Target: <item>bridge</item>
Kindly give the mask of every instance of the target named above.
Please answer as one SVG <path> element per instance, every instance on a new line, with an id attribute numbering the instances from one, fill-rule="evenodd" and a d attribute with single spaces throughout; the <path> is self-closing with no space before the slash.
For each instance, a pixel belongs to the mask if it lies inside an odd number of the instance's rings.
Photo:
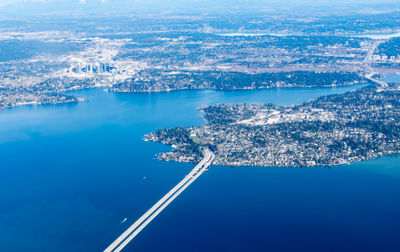
<path id="1" fill-rule="evenodd" d="M 177 197 L 206 170 L 211 164 L 215 157 L 214 153 L 209 150 L 208 148 L 204 148 L 203 151 L 204 158 L 198 163 L 190 173 L 165 195 L 142 216 L 134 223 L 123 233 L 111 244 L 103 252 L 119 252 L 134 238 L 160 213 Z"/>
<path id="2" fill-rule="evenodd" d="M 375 42 L 374 42 L 370 48 L 369 49 L 366 56 L 363 61 L 364 66 L 365 64 L 366 71 L 370 72 L 369 73 L 365 75 L 365 79 L 366 79 L 371 82 L 378 85 L 379 86 L 384 89 L 388 87 L 388 84 L 385 82 L 372 78 L 373 75 L 376 74 L 376 73 L 372 67 L 373 59 L 373 55 L 375 51 L 378 47 L 381 44 L 385 42 L 385 40 L 379 40 Z"/>
<path id="3" fill-rule="evenodd" d="M 371 82 L 376 84 L 382 88 L 387 88 L 389 86 L 386 82 L 372 78 L 372 75 L 374 74 L 369 74 L 365 76 L 365 79 L 369 80 Z"/>

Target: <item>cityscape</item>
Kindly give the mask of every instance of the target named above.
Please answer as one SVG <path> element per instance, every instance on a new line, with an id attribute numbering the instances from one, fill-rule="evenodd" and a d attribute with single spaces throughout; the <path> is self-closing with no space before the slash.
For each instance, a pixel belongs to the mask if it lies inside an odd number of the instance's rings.
<path id="1" fill-rule="evenodd" d="M 121 251 L 222 251 L 331 252 L 342 251 L 385 252 L 400 251 L 400 180 L 400 2 L 396 0 L 244 0 L 150 0 L 146 1 L 112 0 L 1 0 L 0 5 L 0 179 L 0 251 L 116 252 Z"/>

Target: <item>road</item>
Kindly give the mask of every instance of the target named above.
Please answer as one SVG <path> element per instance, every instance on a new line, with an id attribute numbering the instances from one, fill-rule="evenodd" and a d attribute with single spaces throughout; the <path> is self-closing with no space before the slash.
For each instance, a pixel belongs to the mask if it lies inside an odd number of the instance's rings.
<path id="1" fill-rule="evenodd" d="M 374 73 L 370 74 L 369 74 L 364 77 L 371 82 L 372 82 L 378 85 L 382 88 L 387 88 L 389 86 L 386 82 L 372 78 L 373 74 Z"/>
<path id="2" fill-rule="evenodd" d="M 365 58 L 364 59 L 363 63 L 368 65 L 372 63 L 373 61 L 373 55 L 375 51 L 378 47 L 381 44 L 385 42 L 385 40 L 378 40 L 376 41 L 375 41 L 369 49 Z"/>
<path id="3" fill-rule="evenodd" d="M 385 40 L 379 40 L 375 42 L 374 42 L 368 52 L 366 57 L 365 57 L 363 62 L 365 66 L 367 73 L 369 70 L 369 73 L 365 75 L 365 78 L 371 82 L 376 84 L 380 86 L 382 88 L 387 88 L 388 86 L 388 84 L 382 81 L 372 78 L 372 76 L 376 74 L 376 73 L 372 67 L 373 59 L 373 55 L 375 51 L 378 47 L 381 44 L 385 42 Z"/>
<path id="4" fill-rule="evenodd" d="M 110 245 L 103 251 L 108 252 L 116 252 L 120 251 L 138 234 L 161 212 L 192 183 L 210 166 L 215 157 L 215 156 L 207 147 L 203 151 L 204 158 L 199 162 L 191 172 L 172 189 L 165 195 L 152 207 L 142 216 L 134 223 L 122 234 Z"/>

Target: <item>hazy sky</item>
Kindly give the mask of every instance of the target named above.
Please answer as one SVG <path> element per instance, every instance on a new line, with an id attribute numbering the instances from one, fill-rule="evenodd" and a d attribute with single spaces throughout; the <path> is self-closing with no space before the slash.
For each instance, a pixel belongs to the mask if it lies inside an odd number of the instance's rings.
<path id="1" fill-rule="evenodd" d="M 15 15 L 26 15 L 62 12 L 66 13 L 75 11 L 91 13 L 101 13 L 108 14 L 112 13 L 145 12 L 161 13 L 171 11 L 182 13 L 186 11 L 193 12 L 215 11 L 249 9 L 254 9 L 258 10 L 279 8 L 294 9 L 298 7 L 312 6 L 316 7 L 325 6 L 332 8 L 347 8 L 350 10 L 359 10 L 354 6 L 366 6 L 371 5 L 375 9 L 380 6 L 384 9 L 389 10 L 394 10 L 400 8 L 400 0 L 0 0 L 0 12 Z"/>

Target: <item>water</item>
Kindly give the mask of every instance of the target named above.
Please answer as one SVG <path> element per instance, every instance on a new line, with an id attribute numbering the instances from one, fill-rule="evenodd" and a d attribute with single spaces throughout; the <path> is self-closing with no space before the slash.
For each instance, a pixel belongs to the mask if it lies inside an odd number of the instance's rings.
<path id="1" fill-rule="evenodd" d="M 400 83 L 400 74 L 385 74 L 384 78 L 383 80 L 388 83 Z"/>
<path id="2" fill-rule="evenodd" d="M 397 38 L 400 37 L 400 32 L 394 32 L 396 33 L 380 34 L 364 34 L 352 36 L 354 37 L 367 38 L 379 40 L 385 40 L 393 38 Z"/>
<path id="3" fill-rule="evenodd" d="M 241 36 L 246 37 L 267 36 L 287 37 L 294 36 L 312 36 L 312 35 L 292 34 L 286 34 L 266 33 L 251 33 L 234 32 L 230 33 L 224 33 L 216 34 L 220 36 L 230 37 L 234 37 Z M 378 40 L 387 40 L 392 38 L 396 38 L 400 37 L 400 32 L 394 32 L 396 33 L 380 34 L 369 34 L 349 35 L 342 35 L 345 36 L 363 38 L 368 38 Z"/>
<path id="4" fill-rule="evenodd" d="M 195 107 L 207 104 L 244 102 L 259 103 L 296 104 L 325 94 L 345 92 L 355 87 L 342 88 L 300 89 L 274 89 L 258 91 L 219 92 L 215 91 L 188 91 L 152 94 L 123 94 L 107 93 L 99 89 L 72 92 L 83 97 L 88 97 L 91 101 L 77 104 L 15 107 L 0 113 L 0 245 L 1 251 L 101 251 L 189 172 L 193 165 L 154 160 L 154 155 L 170 148 L 161 144 L 142 142 L 143 135 L 157 129 L 180 126 L 199 125 L 203 123 Z M 358 251 L 397 251 L 400 247 L 400 203 L 397 198 L 400 191 L 399 157 L 387 157 L 328 169 L 324 168 L 224 167 L 212 167 L 194 183 L 166 209 L 127 247 L 126 251 Z"/>

